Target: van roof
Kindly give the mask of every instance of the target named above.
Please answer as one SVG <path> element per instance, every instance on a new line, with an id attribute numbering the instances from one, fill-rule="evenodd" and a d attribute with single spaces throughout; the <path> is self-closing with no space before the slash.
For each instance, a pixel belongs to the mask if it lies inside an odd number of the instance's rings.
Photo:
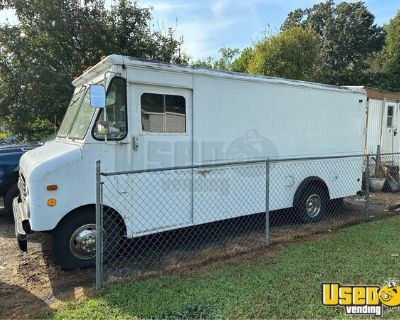
<path id="1" fill-rule="evenodd" d="M 73 86 L 79 86 L 84 84 L 94 77 L 107 71 L 113 65 L 123 65 L 127 67 L 140 68 L 147 68 L 155 70 L 183 73 L 194 75 L 215 77 L 228 79 L 232 79 L 257 82 L 262 83 L 281 84 L 293 86 L 298 86 L 319 89 L 347 92 L 352 92 L 366 94 L 364 87 L 348 86 L 348 87 L 324 84 L 298 80 L 295 80 L 273 77 L 254 75 L 236 72 L 213 70 L 184 65 L 153 61 L 128 56 L 116 55 L 109 55 L 94 66 L 89 68 L 80 76 L 73 81 Z"/>

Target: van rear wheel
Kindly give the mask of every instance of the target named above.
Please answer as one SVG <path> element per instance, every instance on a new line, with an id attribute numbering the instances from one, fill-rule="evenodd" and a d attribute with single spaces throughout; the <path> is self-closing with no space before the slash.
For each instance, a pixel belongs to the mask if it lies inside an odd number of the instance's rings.
<path id="1" fill-rule="evenodd" d="M 60 223 L 53 232 L 53 254 L 55 262 L 60 265 L 62 269 L 67 270 L 77 268 L 87 268 L 95 266 L 96 248 L 96 235 L 95 212 L 93 208 L 85 208 L 77 211 Z M 106 236 L 104 240 L 104 247 L 110 248 L 109 252 L 104 252 L 105 259 L 113 255 L 114 252 L 118 250 L 122 238 L 121 234 L 118 230 L 119 227 L 116 221 L 111 217 L 105 221 L 103 226 L 106 230 Z"/>
<path id="2" fill-rule="evenodd" d="M 326 214 L 329 197 L 325 189 L 317 185 L 309 185 L 303 192 L 296 202 L 295 207 L 298 216 L 302 222 L 315 222 L 320 221 L 325 214 Z"/>

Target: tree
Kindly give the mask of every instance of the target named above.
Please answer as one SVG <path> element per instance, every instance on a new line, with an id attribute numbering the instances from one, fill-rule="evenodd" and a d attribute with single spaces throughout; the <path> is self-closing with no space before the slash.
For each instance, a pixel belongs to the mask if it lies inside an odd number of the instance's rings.
<path id="1" fill-rule="evenodd" d="M 313 79 L 315 68 L 318 63 L 319 41 L 314 32 L 310 29 L 306 29 L 297 26 L 281 31 L 278 35 L 270 36 L 257 43 L 249 61 L 247 71 L 250 73 L 294 79 L 309 80 Z"/>
<path id="2" fill-rule="evenodd" d="M 385 28 L 387 34 L 384 48 L 382 52 L 384 61 L 383 64 L 386 76 L 384 83 L 385 89 L 400 92 L 400 9 L 394 18 L 390 20 L 389 24 Z"/>
<path id="3" fill-rule="evenodd" d="M 236 48 L 220 48 L 218 51 L 220 55 L 219 59 L 215 59 L 211 57 L 207 57 L 206 59 L 200 59 L 195 61 L 192 65 L 195 67 L 218 70 L 229 71 L 233 71 L 233 63 L 235 58 L 240 52 L 240 50 Z"/>
<path id="4" fill-rule="evenodd" d="M 281 28 L 283 30 L 297 26 L 313 29 L 320 39 L 321 45 L 321 69 L 320 80 L 325 82 L 337 84 L 353 84 L 358 83 L 363 76 L 363 72 L 368 68 L 367 59 L 375 53 L 380 51 L 384 42 L 384 29 L 374 24 L 374 15 L 369 12 L 363 2 L 358 2 L 352 3 L 342 2 L 337 5 L 331 0 L 319 3 L 308 9 L 303 10 L 297 9 L 290 13 Z"/>
<path id="5" fill-rule="evenodd" d="M 0 4 L 0 8 L 15 8 L 19 22 L 17 26 L 5 25 L 0 26 L 0 89 L 2 93 L 0 100 L 0 116 L 6 119 L 12 130 L 25 136 L 32 136 L 35 123 L 54 123 L 54 119 L 61 120 L 73 90 L 71 81 L 88 67 L 100 61 L 102 56 L 114 53 L 171 62 L 182 62 L 181 47 L 182 41 L 175 38 L 172 28 L 165 30 L 152 30 L 150 25 L 151 17 L 151 9 L 139 7 L 136 2 L 121 0 L 109 10 L 105 9 L 104 0 L 85 0 L 83 5 L 81 0 L 32 0 L 28 2 L 24 0 L 3 0 Z"/>
<path id="6" fill-rule="evenodd" d="M 231 69 L 233 70 L 231 71 L 242 72 L 247 72 L 248 66 L 253 54 L 253 49 L 250 47 L 246 47 L 248 48 L 243 49 L 238 58 L 237 58 L 233 61 Z"/>

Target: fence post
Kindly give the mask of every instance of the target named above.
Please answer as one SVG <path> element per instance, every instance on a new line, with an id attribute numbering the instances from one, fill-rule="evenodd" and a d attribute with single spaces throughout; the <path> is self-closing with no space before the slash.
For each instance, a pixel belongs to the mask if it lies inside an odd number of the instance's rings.
<path id="1" fill-rule="evenodd" d="M 368 220 L 369 220 L 370 216 L 370 156 L 371 155 L 367 154 L 366 168 L 365 173 L 365 219 Z"/>
<path id="2" fill-rule="evenodd" d="M 267 245 L 270 243 L 270 221 L 269 210 L 269 206 L 270 186 L 270 162 L 268 158 L 265 164 L 266 164 L 266 177 L 265 184 L 266 192 L 265 196 L 266 200 L 265 207 L 265 241 Z"/>
<path id="3" fill-rule="evenodd" d="M 102 200 L 102 195 L 101 170 L 101 164 L 100 160 L 96 160 L 96 261 L 95 265 L 96 273 L 96 289 L 101 289 L 103 282 L 103 231 L 102 233 L 103 227 Z"/>

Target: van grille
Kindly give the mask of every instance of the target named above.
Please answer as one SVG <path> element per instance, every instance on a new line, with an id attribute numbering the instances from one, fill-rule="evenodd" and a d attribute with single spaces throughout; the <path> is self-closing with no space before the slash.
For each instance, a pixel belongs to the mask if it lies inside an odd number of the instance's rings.
<path id="1" fill-rule="evenodd" d="M 26 186 L 26 182 L 24 177 L 23 174 L 20 174 L 18 182 L 18 188 L 20 192 L 21 199 L 24 203 L 26 201 L 27 193 Z"/>

